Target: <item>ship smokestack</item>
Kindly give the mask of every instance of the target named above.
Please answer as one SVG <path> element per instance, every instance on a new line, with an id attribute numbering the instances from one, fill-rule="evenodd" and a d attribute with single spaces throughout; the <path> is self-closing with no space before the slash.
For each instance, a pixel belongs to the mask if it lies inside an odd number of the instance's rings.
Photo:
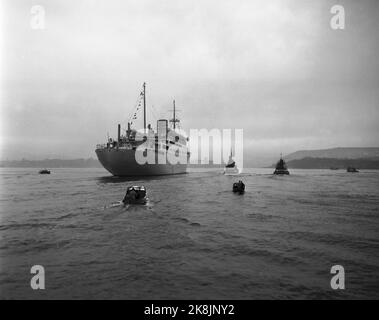
<path id="1" fill-rule="evenodd" d="M 117 144 L 117 149 L 118 147 L 118 146 L 120 142 L 121 127 L 120 123 L 119 125 L 118 123 L 118 129 Z"/>

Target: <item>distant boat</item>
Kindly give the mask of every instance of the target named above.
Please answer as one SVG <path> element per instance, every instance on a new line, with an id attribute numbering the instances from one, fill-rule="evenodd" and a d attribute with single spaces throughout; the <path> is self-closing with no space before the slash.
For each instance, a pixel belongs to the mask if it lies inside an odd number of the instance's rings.
<path id="1" fill-rule="evenodd" d="M 274 173 L 276 175 L 289 175 L 289 170 L 288 172 L 287 166 L 284 160 L 282 158 L 282 154 L 281 157 L 276 166 Z"/>
<path id="2" fill-rule="evenodd" d="M 339 170 L 339 168 L 337 167 L 330 167 L 330 170 Z"/>
<path id="3" fill-rule="evenodd" d="M 347 170 L 347 172 L 354 173 L 360 172 L 359 171 L 359 170 L 353 167 L 348 167 Z"/>
<path id="4" fill-rule="evenodd" d="M 46 169 L 43 169 L 39 171 L 39 174 L 50 174 L 51 173 L 50 170 Z"/>
<path id="5" fill-rule="evenodd" d="M 230 154 L 228 162 L 225 167 L 224 170 L 224 174 L 227 175 L 234 175 L 239 174 L 239 171 L 233 158 L 232 151 L 231 149 L 231 154 Z"/>

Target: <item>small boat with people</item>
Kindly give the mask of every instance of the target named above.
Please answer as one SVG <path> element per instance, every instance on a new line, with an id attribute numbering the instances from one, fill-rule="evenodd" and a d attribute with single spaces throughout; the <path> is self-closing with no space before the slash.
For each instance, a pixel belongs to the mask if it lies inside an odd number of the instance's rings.
<path id="1" fill-rule="evenodd" d="M 51 171 L 47 169 L 43 169 L 39 171 L 39 174 L 50 174 L 51 172 Z"/>
<path id="2" fill-rule="evenodd" d="M 233 183 L 233 192 L 236 193 L 243 194 L 245 190 L 245 184 L 240 180 L 237 182 Z"/>
<path id="3" fill-rule="evenodd" d="M 146 188 L 143 186 L 132 186 L 128 187 L 122 203 L 126 205 L 129 204 L 146 204 L 148 200 L 147 195 Z"/>
<path id="4" fill-rule="evenodd" d="M 281 155 L 280 159 L 276 165 L 276 167 L 274 173 L 276 175 L 289 175 L 289 170 L 288 172 L 287 166 Z"/>
<path id="5" fill-rule="evenodd" d="M 357 168 L 349 166 L 347 169 L 347 172 L 354 173 L 360 172 L 359 171 Z"/>

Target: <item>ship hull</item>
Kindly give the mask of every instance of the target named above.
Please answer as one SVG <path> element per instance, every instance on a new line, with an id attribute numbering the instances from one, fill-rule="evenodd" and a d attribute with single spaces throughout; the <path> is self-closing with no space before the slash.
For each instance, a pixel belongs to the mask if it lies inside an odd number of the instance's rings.
<path id="1" fill-rule="evenodd" d="M 141 165 L 136 162 L 135 157 L 135 150 L 117 149 L 96 149 L 96 154 L 100 162 L 106 170 L 115 176 L 144 176 L 165 175 L 182 174 L 187 172 L 187 164 L 177 164 L 173 165 L 169 164 L 145 164 Z"/>
<path id="2" fill-rule="evenodd" d="M 289 171 L 285 169 L 277 169 L 274 171 L 274 175 L 289 175 Z"/>

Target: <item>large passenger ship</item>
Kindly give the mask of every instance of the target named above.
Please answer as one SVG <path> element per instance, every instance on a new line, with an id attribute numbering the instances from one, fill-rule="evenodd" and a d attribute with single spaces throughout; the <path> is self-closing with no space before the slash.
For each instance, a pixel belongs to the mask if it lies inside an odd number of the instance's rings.
<path id="1" fill-rule="evenodd" d="M 98 145 L 95 152 L 101 164 L 112 174 L 116 176 L 137 176 L 168 175 L 186 173 L 188 163 L 190 154 L 187 147 L 188 139 L 178 127 L 180 121 L 176 116 L 175 100 L 173 103 L 173 118 L 169 120 L 163 119 L 157 121 L 156 132 L 150 124 L 146 127 L 146 84 L 144 83 L 143 88 L 138 98 L 135 111 L 127 125 L 127 129 L 123 129 L 119 123 L 117 139 L 108 138 L 107 143 Z M 143 106 L 143 129 L 137 130 L 132 128 L 133 122 L 137 117 L 137 112 Z"/>

